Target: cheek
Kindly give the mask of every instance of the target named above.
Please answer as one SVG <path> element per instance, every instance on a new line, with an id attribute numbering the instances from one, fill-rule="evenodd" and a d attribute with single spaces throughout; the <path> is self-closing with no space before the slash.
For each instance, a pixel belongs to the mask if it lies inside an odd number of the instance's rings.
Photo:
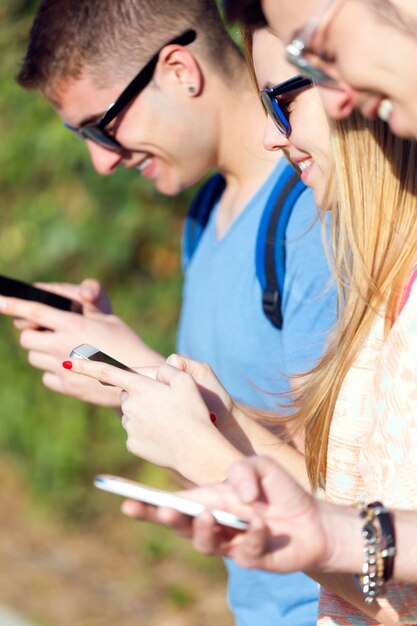
<path id="1" fill-rule="evenodd" d="M 311 155 L 317 145 L 317 134 L 315 121 L 313 116 L 310 115 L 308 110 L 301 106 L 293 109 L 290 118 L 291 129 L 290 142 L 295 148 Z"/>

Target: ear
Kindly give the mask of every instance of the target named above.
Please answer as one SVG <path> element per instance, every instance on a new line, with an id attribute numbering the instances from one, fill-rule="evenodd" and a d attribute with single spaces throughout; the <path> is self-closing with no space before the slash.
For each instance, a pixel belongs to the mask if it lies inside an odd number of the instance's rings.
<path id="1" fill-rule="evenodd" d="M 357 99 L 357 92 L 346 83 L 340 83 L 337 88 L 332 88 L 323 86 L 319 86 L 319 91 L 325 110 L 329 116 L 335 119 L 342 119 L 348 117 L 352 112 L 355 107 Z"/>
<path id="2" fill-rule="evenodd" d="M 155 77 L 169 85 L 183 90 L 185 94 L 190 97 L 198 97 L 202 92 L 204 84 L 204 78 L 202 69 L 199 63 L 191 52 L 185 47 L 174 45 L 165 46 L 161 51 L 156 72 Z"/>

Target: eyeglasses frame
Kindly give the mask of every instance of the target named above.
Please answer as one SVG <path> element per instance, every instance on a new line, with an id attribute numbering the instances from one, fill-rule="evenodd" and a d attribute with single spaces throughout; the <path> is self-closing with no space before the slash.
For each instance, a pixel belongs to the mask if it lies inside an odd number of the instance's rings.
<path id="1" fill-rule="evenodd" d="M 157 65 L 161 51 L 168 45 L 178 45 L 185 46 L 190 44 L 196 39 L 197 35 L 196 31 L 189 29 L 179 36 L 171 40 L 159 49 L 145 65 L 136 75 L 113 103 L 108 108 L 99 120 L 94 123 L 87 123 L 80 126 L 76 127 L 64 122 L 64 126 L 74 133 L 83 140 L 91 140 L 106 149 L 114 151 L 122 151 L 123 147 L 114 136 L 108 133 L 105 129 L 121 112 L 140 92 L 144 90 L 151 81 Z M 107 140 L 102 142 L 89 131 L 95 130 Z"/>
<path id="2" fill-rule="evenodd" d="M 332 88 L 337 88 L 338 84 L 337 80 L 307 60 L 304 55 L 311 50 L 311 45 L 313 40 L 316 36 L 319 29 L 323 32 L 325 32 L 343 4 L 346 0 L 329 0 L 318 15 L 310 19 L 308 23 L 302 28 L 296 36 L 286 47 L 286 59 L 303 74 L 310 77 L 319 85 Z"/>
<path id="3" fill-rule="evenodd" d="M 283 112 L 279 105 L 279 98 L 290 93 L 298 94 L 306 90 L 315 86 L 315 82 L 311 79 L 301 74 L 298 74 L 290 79 L 279 84 L 271 88 L 262 89 L 259 94 L 262 103 L 266 111 L 279 130 L 284 136 L 289 137 L 291 133 L 291 126 L 289 121 Z"/>

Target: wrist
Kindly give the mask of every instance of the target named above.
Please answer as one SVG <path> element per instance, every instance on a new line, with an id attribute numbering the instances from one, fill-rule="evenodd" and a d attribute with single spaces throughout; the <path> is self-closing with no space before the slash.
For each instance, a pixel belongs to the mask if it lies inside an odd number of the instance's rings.
<path id="1" fill-rule="evenodd" d="M 201 485 L 224 481 L 227 477 L 228 468 L 235 462 L 242 460 L 243 455 L 219 430 L 216 426 L 210 422 L 203 429 L 194 432 L 194 440 L 202 442 L 202 446 L 195 445 L 193 449 L 194 455 L 189 456 L 181 454 L 179 458 L 177 467 L 172 469 L 177 470 L 184 478 L 198 485 Z"/>
<path id="2" fill-rule="evenodd" d="M 220 432 L 234 448 L 240 451 L 243 456 L 252 455 L 254 452 L 251 442 L 250 428 L 252 424 L 252 420 L 248 416 L 235 402 L 231 401 L 230 410 L 222 411 L 217 420 L 216 424 Z"/>
<path id="3" fill-rule="evenodd" d="M 362 532 L 363 522 L 359 517 L 357 509 L 347 506 L 341 506 L 322 501 L 318 501 L 319 511 L 325 539 L 325 551 L 318 565 L 319 570 L 326 572 L 358 574 L 361 571 L 363 559 L 363 541 Z"/>

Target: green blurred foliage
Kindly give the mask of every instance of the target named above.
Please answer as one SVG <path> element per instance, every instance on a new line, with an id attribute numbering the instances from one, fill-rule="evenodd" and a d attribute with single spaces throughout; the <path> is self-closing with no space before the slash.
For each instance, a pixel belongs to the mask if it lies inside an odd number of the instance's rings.
<path id="1" fill-rule="evenodd" d="M 0 0 L 0 134 L 2 143 L 0 151 L 0 273 L 29 281 L 61 281 L 77 283 L 88 276 L 97 278 L 105 284 L 116 311 L 156 349 L 166 354 L 173 350 L 181 287 L 180 264 L 180 241 L 183 218 L 191 192 L 174 199 L 163 198 L 135 172 L 121 171 L 105 179 L 94 172 L 84 146 L 65 130 L 50 106 L 35 93 L 24 92 L 14 81 L 25 47 L 35 3 L 27 0 Z M 90 484 L 95 472 L 130 474 L 151 473 L 153 483 L 159 483 L 159 473 L 126 453 L 124 432 L 114 413 L 53 394 L 41 385 L 41 374 L 27 364 L 26 353 L 18 347 L 18 337 L 9 319 L 0 318 L 0 449 L 17 456 L 29 479 L 34 495 L 43 506 L 50 505 L 75 523 L 90 519 L 99 509 L 99 501 Z"/>

